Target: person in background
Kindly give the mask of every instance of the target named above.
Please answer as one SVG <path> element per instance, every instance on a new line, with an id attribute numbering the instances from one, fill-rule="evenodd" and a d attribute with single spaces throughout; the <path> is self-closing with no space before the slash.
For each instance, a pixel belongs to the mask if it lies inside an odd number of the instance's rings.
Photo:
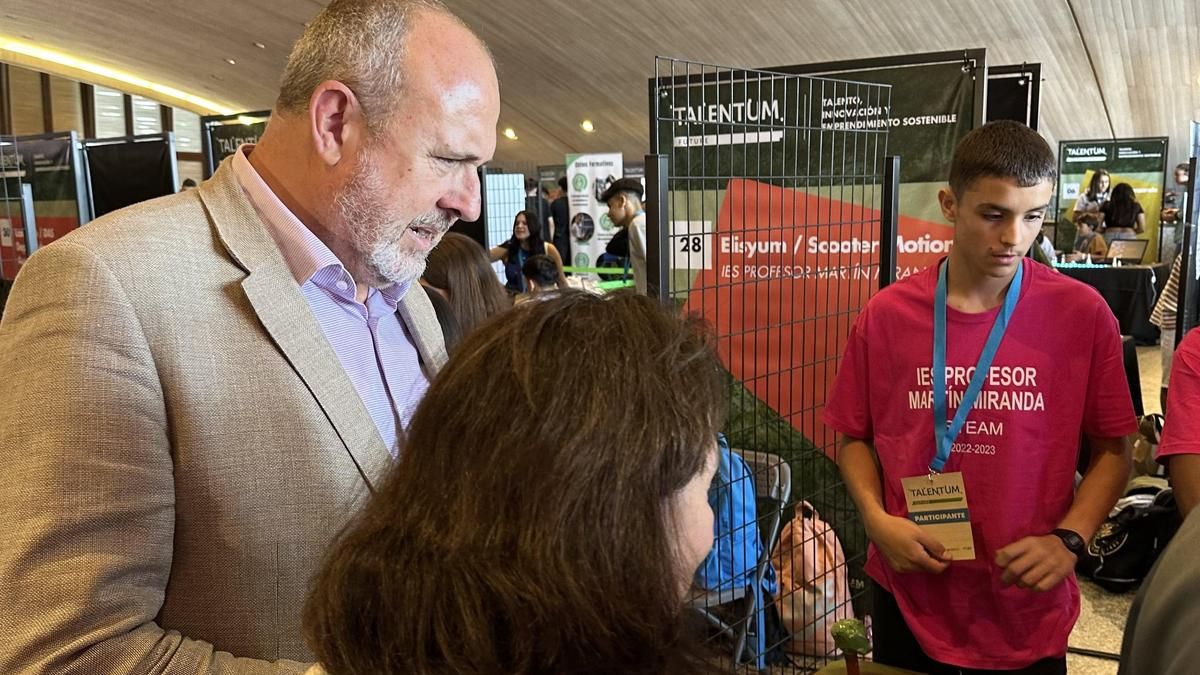
<path id="1" fill-rule="evenodd" d="M 625 230 L 628 236 L 628 258 L 633 274 L 637 293 L 645 295 L 648 291 L 646 252 L 646 218 L 642 201 L 644 189 L 639 179 L 633 178 L 622 178 L 613 182 L 602 194 L 600 200 L 608 205 L 608 215 L 614 225 Z"/>
<path id="2" fill-rule="evenodd" d="M 197 183 L 191 178 L 186 178 L 182 181 L 180 191 L 188 190 L 197 188 Z"/>
<path id="3" fill-rule="evenodd" d="M 446 234 L 439 244 L 430 254 L 421 282 L 449 303 L 458 326 L 464 336 L 468 334 L 487 319 L 511 307 L 512 302 L 501 285 L 484 249 L 479 243 L 467 236 L 453 232 Z"/>
<path id="4" fill-rule="evenodd" d="M 526 177 L 524 181 L 526 193 L 525 206 L 525 210 L 538 214 L 538 219 L 541 224 L 543 232 L 550 232 L 549 220 L 551 216 L 549 203 L 544 197 L 540 195 L 539 184 L 536 178 L 530 177 Z"/>
<path id="5" fill-rule="evenodd" d="M 552 293 L 557 290 L 558 270 L 554 260 L 550 256 L 544 255 L 536 255 L 527 259 L 522 270 L 528 291 L 516 297 L 515 302 L 519 303 L 535 299 L 542 300 L 552 297 Z"/>
<path id="6" fill-rule="evenodd" d="M 1124 632 L 1118 675 L 1193 675 L 1200 660 L 1200 640 L 1196 640 L 1196 626 L 1200 624 L 1200 603 L 1195 602 L 1200 595 L 1200 567 L 1196 563 L 1196 551 L 1200 549 L 1200 512 L 1187 517 L 1149 574 L 1143 581 L 1129 612 Z"/>
<path id="7" fill-rule="evenodd" d="M 1089 220 L 1094 230 L 1099 224 L 1099 214 L 1102 206 L 1108 200 L 1111 181 L 1111 177 L 1108 171 L 1101 169 L 1094 171 L 1088 185 L 1088 189 L 1079 195 L 1075 204 L 1072 221 L 1077 224 L 1082 220 Z"/>
<path id="8" fill-rule="evenodd" d="M 1174 239 L 1176 250 L 1182 245 L 1183 235 L 1183 224 L 1187 216 L 1189 199 L 1190 195 L 1188 190 L 1189 176 L 1189 163 L 1179 163 L 1174 170 L 1174 177 L 1175 185 L 1174 189 L 1167 191 L 1164 196 L 1164 205 L 1160 212 L 1160 224 L 1175 224 Z"/>
<path id="9" fill-rule="evenodd" d="M 1174 355 L 1177 325 L 1177 306 L 1182 256 L 1176 255 L 1171 268 L 1166 285 L 1156 301 L 1149 321 L 1160 329 L 1160 362 L 1161 366 L 1160 409 L 1166 412 L 1167 406 L 1168 390 Z"/>
<path id="10" fill-rule="evenodd" d="M 1170 379 L 1172 392 L 1166 401 L 1165 423 L 1156 459 L 1167 466 L 1177 505 L 1184 522 L 1143 583 L 1131 608 L 1125 629 L 1119 675 L 1140 675 L 1145 672 L 1160 675 L 1190 675 L 1196 671 L 1200 642 L 1196 640 L 1195 627 L 1200 618 L 1196 598 L 1200 596 L 1200 567 L 1196 563 L 1196 552 L 1200 546 L 1200 471 L 1200 330 L 1191 330 L 1175 352 Z"/>
<path id="11" fill-rule="evenodd" d="M 1094 262 L 1101 262 L 1107 254 L 1108 247 L 1103 237 L 1096 233 L 1091 220 L 1084 219 L 1077 223 L 1077 233 L 1072 252 L 1068 259 L 1072 261 L 1079 261 L 1086 260 L 1089 255 Z"/>
<path id="12" fill-rule="evenodd" d="M 0 326 L 0 369 L 9 398 L 0 409 L 0 464 L 7 479 L 0 497 L 0 672 L 105 675 L 279 675 L 304 672 L 313 658 L 300 633 L 303 601 L 328 544 L 403 453 L 408 419 L 446 357 L 442 330 L 419 279 L 427 255 L 455 220 L 480 216 L 478 168 L 494 154 L 500 106 L 497 74 L 486 46 L 457 17 L 430 0 L 332 0 L 306 25 L 289 57 L 270 122 L 257 145 L 242 145 L 199 187 L 108 214 L 37 251 L 22 268 Z"/>
<path id="13" fill-rule="evenodd" d="M 1055 250 L 1054 243 L 1050 237 L 1045 236 L 1045 232 L 1039 232 L 1035 242 L 1045 257 L 1049 264 L 1053 264 L 1057 258 L 1057 251 Z"/>
<path id="14" fill-rule="evenodd" d="M 564 175 L 558 178 L 559 195 L 551 202 L 550 209 L 552 220 L 552 242 L 559 252 L 562 259 L 569 263 L 573 261 L 570 228 L 570 219 L 567 180 Z"/>
<path id="15" fill-rule="evenodd" d="M 1122 363 L 1119 330 L 1110 308 L 1094 289 L 1023 257 L 1040 231 L 1052 199 L 1057 164 L 1052 150 L 1038 134 L 1018 122 L 996 121 L 973 130 L 955 147 L 947 187 L 939 191 L 940 210 L 955 232 L 948 258 L 877 293 L 856 319 L 825 408 L 824 423 L 844 436 L 837 461 L 871 540 L 866 569 L 875 583 L 874 660 L 928 674 L 993 671 L 1034 675 L 1066 673 L 1067 639 L 1081 608 L 1074 570 L 1077 558 L 1122 492 L 1131 470 L 1126 436 L 1137 428 Z M 909 501 L 935 482 L 929 496 L 966 495 L 962 506 L 946 504 L 947 514 L 966 516 L 964 539 L 974 545 L 973 556 L 947 557 L 950 542 L 909 520 Z M 1087 436 L 1092 452 L 1080 485 L 1074 485 L 1080 435 Z"/>
<path id="16" fill-rule="evenodd" d="M 466 673 L 679 674 L 716 672 L 717 665 L 685 628 L 684 603 L 693 575 L 712 545 L 714 516 L 707 499 L 716 466 L 716 437 L 727 405 L 718 361 L 702 326 L 671 313 L 653 300 L 627 292 L 602 296 L 568 290 L 543 302 L 527 302 L 468 336 L 430 387 L 412 422 L 406 452 L 354 522 L 339 536 L 314 581 L 304 614 L 304 635 L 325 670 L 335 675 L 430 675 Z"/>
<path id="17" fill-rule="evenodd" d="M 1115 240 L 1132 239 L 1145 231 L 1145 216 L 1143 208 L 1137 200 L 1132 186 L 1127 183 L 1119 183 L 1113 188 L 1111 198 L 1106 201 L 1101 208 L 1101 232 L 1108 244 Z"/>
<path id="18" fill-rule="evenodd" d="M 1173 355 L 1170 379 L 1170 393 L 1166 398 L 1164 426 L 1156 457 L 1158 461 L 1166 466 L 1180 512 L 1186 518 L 1200 501 L 1200 331 L 1192 330 L 1182 340 Z"/>
<path id="19" fill-rule="evenodd" d="M 549 255 L 555 262 L 559 271 L 559 288 L 567 288 L 566 279 L 562 272 L 562 258 L 554 245 L 543 240 L 536 213 L 527 210 L 518 212 L 514 220 L 512 237 L 500 245 L 492 248 L 489 253 L 491 261 L 503 261 L 506 281 L 505 288 L 512 296 L 526 291 L 522 269 L 527 259 L 536 255 Z"/>

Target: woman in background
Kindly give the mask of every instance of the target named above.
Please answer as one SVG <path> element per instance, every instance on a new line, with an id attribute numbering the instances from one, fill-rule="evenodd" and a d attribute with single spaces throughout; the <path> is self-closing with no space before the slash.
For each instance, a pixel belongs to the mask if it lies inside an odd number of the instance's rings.
<path id="1" fill-rule="evenodd" d="M 467 336 L 420 402 L 398 463 L 336 542 L 317 576 L 304 613 L 305 639 L 325 669 L 334 675 L 600 673 L 673 675 L 715 670 L 685 629 L 684 603 L 693 575 L 713 543 L 713 514 L 706 498 L 716 467 L 716 436 L 726 405 L 718 362 L 702 329 L 646 297 L 624 292 L 602 296 L 567 290 L 551 299 L 523 304 Z"/>
<path id="2" fill-rule="evenodd" d="M 421 282 L 447 301 L 463 335 L 469 334 L 474 328 L 490 317 L 510 307 L 512 302 L 500 284 L 495 271 L 488 261 L 486 252 L 476 241 L 464 235 L 452 232 L 446 234 L 440 243 L 430 252 Z"/>
<path id="3" fill-rule="evenodd" d="M 535 255 L 548 255 L 554 260 L 558 268 L 558 288 L 568 288 L 562 269 L 563 263 L 560 254 L 554 245 L 543 240 L 540 226 L 536 213 L 526 210 L 518 213 L 515 218 L 512 237 L 501 245 L 491 249 L 490 254 L 491 261 L 503 261 L 506 281 L 505 288 L 512 295 L 527 291 L 522 270 L 526 260 Z"/>
<path id="4" fill-rule="evenodd" d="M 1111 181 L 1110 174 L 1105 170 L 1101 169 L 1093 172 L 1088 189 L 1078 196 L 1074 210 L 1073 220 L 1077 225 L 1080 220 L 1088 220 L 1094 228 L 1099 224 L 1099 213 L 1104 203 L 1108 200 Z"/>
<path id="5" fill-rule="evenodd" d="M 1105 241 L 1110 244 L 1113 240 L 1132 239 L 1145 231 L 1145 215 L 1142 207 L 1137 201 L 1133 188 L 1127 183 L 1120 183 L 1113 188 L 1111 197 L 1101 208 L 1101 222 L 1103 227 L 1102 231 Z"/>

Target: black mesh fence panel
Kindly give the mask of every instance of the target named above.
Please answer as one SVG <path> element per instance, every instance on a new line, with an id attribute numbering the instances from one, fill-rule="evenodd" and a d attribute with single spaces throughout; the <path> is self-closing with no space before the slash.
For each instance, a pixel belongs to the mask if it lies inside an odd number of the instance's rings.
<path id="1" fill-rule="evenodd" d="M 894 231 L 880 239 L 891 87 L 658 58 L 650 90 L 652 153 L 666 157 L 664 228 L 651 213 L 648 257 L 665 261 L 658 295 L 709 321 L 728 377 L 730 404 L 724 431 L 730 449 L 710 496 L 718 520 L 714 552 L 698 574 L 690 605 L 709 631 L 710 645 L 731 670 L 764 668 L 774 672 L 812 672 L 837 654 L 827 630 L 836 619 L 862 617 L 869 610 L 863 569 L 867 539 L 836 466 L 837 439 L 820 421 L 825 399 L 854 317 L 880 284 L 880 257 Z M 649 194 L 664 186 L 647 184 Z"/>

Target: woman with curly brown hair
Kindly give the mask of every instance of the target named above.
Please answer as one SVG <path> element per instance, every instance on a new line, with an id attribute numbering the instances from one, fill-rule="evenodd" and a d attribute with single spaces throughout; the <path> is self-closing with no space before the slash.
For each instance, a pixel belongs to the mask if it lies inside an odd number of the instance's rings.
<path id="1" fill-rule="evenodd" d="M 698 673 L 710 668 L 684 627 L 683 604 L 692 576 L 712 544 L 714 519 L 706 497 L 716 466 L 716 435 L 725 407 L 718 363 L 702 330 L 646 297 L 624 292 L 605 296 L 569 291 L 543 302 L 525 303 L 469 334 L 432 384 L 414 416 L 403 455 L 357 519 L 340 535 L 315 583 L 304 616 L 305 637 L 324 668 L 335 675 L 551 673 Z"/>

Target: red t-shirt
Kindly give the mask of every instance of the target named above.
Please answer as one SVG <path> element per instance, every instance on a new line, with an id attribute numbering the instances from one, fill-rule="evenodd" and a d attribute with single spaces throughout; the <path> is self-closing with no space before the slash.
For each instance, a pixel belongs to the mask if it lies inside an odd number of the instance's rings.
<path id="1" fill-rule="evenodd" d="M 1177 454 L 1200 454 L 1200 330 L 1192 330 L 1181 341 L 1174 354 L 1170 380 L 1166 420 L 1156 458 L 1162 461 Z"/>
<path id="2" fill-rule="evenodd" d="M 1026 536 L 1049 534 L 1064 518 L 1074 498 L 1074 478 L 1081 430 L 1092 437 L 1119 437 L 1134 432 L 1136 423 L 1124 370 L 1117 321 L 1096 290 L 1026 258 L 1020 298 L 976 403 L 956 441 L 945 471 L 962 471 L 975 541 L 976 560 L 954 562 L 941 574 L 895 572 L 872 544 L 865 570 L 894 596 L 924 652 L 937 661 L 968 668 L 1017 670 L 1043 658 L 1064 656 L 1069 634 L 1079 614 L 1079 592 L 1073 575 L 1046 594 L 1004 585 L 994 560 L 997 550 Z M 931 374 L 933 305 L 937 273 L 936 264 L 889 287 L 872 298 L 855 322 L 823 415 L 826 424 L 845 435 L 872 441 L 881 465 L 885 509 L 894 516 L 908 515 L 900 479 L 926 474 L 934 452 Z M 952 419 L 1000 307 L 984 313 L 966 314 L 947 307 L 948 418 Z"/>

